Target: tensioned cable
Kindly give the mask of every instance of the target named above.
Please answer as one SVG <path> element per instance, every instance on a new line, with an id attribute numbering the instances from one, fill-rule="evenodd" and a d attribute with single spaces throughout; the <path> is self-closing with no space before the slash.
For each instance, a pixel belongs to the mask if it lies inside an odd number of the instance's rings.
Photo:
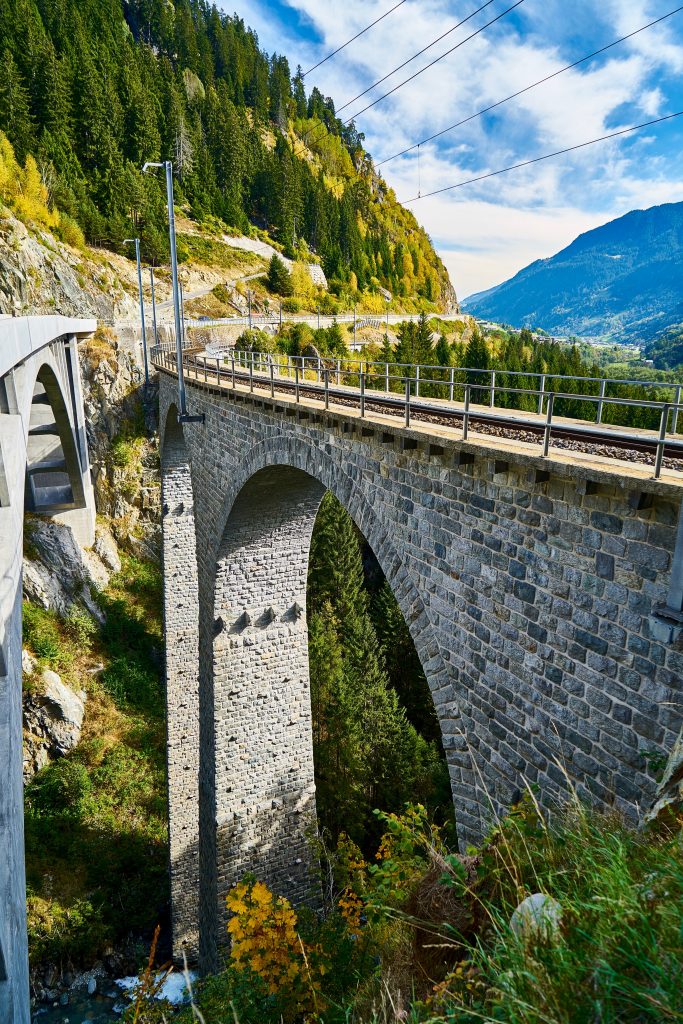
<path id="1" fill-rule="evenodd" d="M 548 154 L 528 160 L 451 185 L 402 202 L 403 205 L 427 198 L 518 169 L 538 163 L 542 161 L 584 148 L 588 146 L 652 126 L 678 117 L 683 115 L 683 110 L 637 125 L 633 126 Z"/>
<path id="2" fill-rule="evenodd" d="M 487 7 L 495 0 L 487 0 L 479 8 L 453 26 L 422 49 L 398 66 L 368 87 L 362 92 L 345 103 L 336 110 L 337 114 L 372 90 L 430 49 Z"/>
<path id="3" fill-rule="evenodd" d="M 445 58 L 504 17 L 526 0 L 516 0 L 515 3 L 452 47 L 384 94 L 374 100 L 365 107 L 355 113 L 343 123 L 348 126 L 357 117 L 378 104 Z M 322 127 L 319 124 L 316 128 Z"/>
<path id="4" fill-rule="evenodd" d="M 304 78 L 334 56 L 353 42 L 359 38 L 389 15 L 407 1 L 401 0 L 397 4 L 359 32 L 354 36 L 329 54 L 306 72 L 303 75 Z"/>
<path id="5" fill-rule="evenodd" d="M 579 65 L 630 39 L 638 34 L 683 11 L 683 5 L 674 10 L 601 48 L 529 85 L 456 123 L 409 147 L 377 163 L 376 168 L 400 157 L 485 114 L 492 110 Z"/>

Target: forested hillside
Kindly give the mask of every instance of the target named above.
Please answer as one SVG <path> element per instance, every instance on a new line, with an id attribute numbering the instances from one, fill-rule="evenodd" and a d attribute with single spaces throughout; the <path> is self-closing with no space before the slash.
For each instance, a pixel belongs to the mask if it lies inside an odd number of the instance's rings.
<path id="1" fill-rule="evenodd" d="M 199 0 L 0 0 L 0 39 L 4 47 L 0 85 L 0 123 L 22 164 L 30 153 L 35 158 L 52 205 L 79 224 L 88 239 L 117 249 L 134 228 L 141 235 L 144 258 L 165 261 L 167 248 L 165 200 L 161 175 L 142 175 L 143 162 L 173 159 L 176 172 L 176 201 L 201 223 L 217 219 L 243 233 L 252 225 L 268 231 L 289 256 L 309 252 L 320 259 L 331 286 L 351 283 L 360 290 L 385 288 L 397 296 L 418 297 L 436 306 L 456 300 L 446 272 L 427 236 L 375 172 L 354 125 L 346 127 L 335 117 L 333 102 L 315 88 L 307 95 L 300 69 L 293 77 L 286 57 L 262 53 L 257 38 L 238 16 L 229 17 Z"/>

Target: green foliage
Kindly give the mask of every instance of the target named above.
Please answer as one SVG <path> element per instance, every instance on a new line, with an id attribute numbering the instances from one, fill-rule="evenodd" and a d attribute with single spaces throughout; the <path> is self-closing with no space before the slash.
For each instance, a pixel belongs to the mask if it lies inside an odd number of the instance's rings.
<path id="1" fill-rule="evenodd" d="M 364 573 L 361 538 L 347 513 L 331 494 L 325 495 L 312 537 L 308 587 L 309 623 L 309 650 L 318 814 L 323 825 L 336 839 L 343 830 L 365 850 L 371 850 L 379 837 L 379 827 L 371 809 L 399 810 L 409 798 L 417 798 L 437 805 L 443 798 L 443 782 L 447 777 L 440 744 L 427 710 L 415 715 L 429 721 L 432 737 L 426 738 L 413 726 L 400 702 L 398 684 L 395 688 L 387 668 L 384 645 L 379 641 L 371 613 L 371 600 Z M 415 685 L 414 706 L 431 704 L 431 697 L 415 656 L 411 666 L 416 675 L 404 674 L 403 685 Z M 397 607 L 391 607 L 392 622 L 402 615 Z M 390 599 L 384 596 L 384 606 L 390 606 Z"/>
<path id="2" fill-rule="evenodd" d="M 25 645 L 38 657 L 43 660 L 52 668 L 59 669 L 70 664 L 72 657 L 58 617 L 54 613 L 25 601 L 23 607 L 23 636 Z"/>
<path id="3" fill-rule="evenodd" d="M 291 275 L 285 264 L 279 256 L 274 253 L 270 262 L 266 279 L 267 286 L 272 293 L 280 295 L 284 297 L 292 295 L 293 291 Z"/>
<path id="4" fill-rule="evenodd" d="M 252 328 L 244 331 L 238 338 L 235 343 L 235 350 L 239 351 L 261 353 L 273 353 L 276 348 L 275 340 L 272 336 L 266 332 L 256 328 Z"/>
<path id="5" fill-rule="evenodd" d="M 149 931 L 159 919 L 166 899 L 167 833 L 164 714 L 158 655 L 161 638 L 161 579 L 158 567 L 124 556 L 122 568 L 99 599 L 108 618 L 101 630 L 79 610 L 62 622 L 55 616 L 29 604 L 24 605 L 25 640 L 30 648 L 58 668 L 63 668 L 67 650 L 72 683 L 87 687 L 86 722 L 96 722 L 96 730 L 87 727 L 79 744 L 69 755 L 44 767 L 25 788 L 25 813 L 29 938 L 32 961 L 37 964 L 45 956 L 61 962 L 90 960 L 131 933 Z M 85 673 L 79 660 L 89 654 L 105 663 L 105 671 L 97 677 Z"/>

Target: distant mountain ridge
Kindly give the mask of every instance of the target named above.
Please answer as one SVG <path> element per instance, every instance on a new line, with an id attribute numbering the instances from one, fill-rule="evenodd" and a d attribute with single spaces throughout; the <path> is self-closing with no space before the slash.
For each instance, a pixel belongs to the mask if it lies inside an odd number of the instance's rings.
<path id="1" fill-rule="evenodd" d="M 470 296 L 462 303 L 465 311 L 483 318 L 515 325 L 540 327 L 555 334 L 604 337 L 618 341 L 647 341 L 661 334 L 670 326 L 683 320 L 683 290 L 681 286 L 681 258 L 683 254 L 683 203 L 671 203 L 631 212 L 606 224 L 578 236 L 569 246 L 548 259 L 537 260 L 500 285 Z"/>

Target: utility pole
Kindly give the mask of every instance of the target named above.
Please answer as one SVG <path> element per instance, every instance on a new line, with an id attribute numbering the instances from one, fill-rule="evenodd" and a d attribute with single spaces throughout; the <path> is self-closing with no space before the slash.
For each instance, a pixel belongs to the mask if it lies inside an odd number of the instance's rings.
<path id="1" fill-rule="evenodd" d="M 173 293 L 174 317 L 176 341 L 176 360 L 178 380 L 179 423 L 204 422 L 204 415 L 196 416 L 190 416 L 187 411 L 183 364 L 182 344 L 183 340 L 183 325 L 181 321 L 180 293 L 178 275 L 173 189 L 173 163 L 168 160 L 162 163 L 158 162 L 147 162 L 142 166 L 143 173 L 153 167 L 161 167 L 165 168 L 169 230 L 169 235 Z"/>
<path id="2" fill-rule="evenodd" d="M 317 310 L 317 321 L 318 329 L 320 329 L 320 305 L 318 305 Z"/>
<path id="3" fill-rule="evenodd" d="M 140 253 L 140 238 L 132 238 L 124 239 L 124 244 L 130 243 L 135 245 L 139 295 L 139 302 L 141 323 L 143 355 L 145 374 L 145 387 L 149 387 L 149 377 L 146 336 L 143 292 Z"/>
<path id="4" fill-rule="evenodd" d="M 158 345 L 158 337 L 156 313 L 155 292 L 154 268 L 150 266 L 150 276 L 151 288 L 152 306 L 153 326 L 155 345 Z"/>

